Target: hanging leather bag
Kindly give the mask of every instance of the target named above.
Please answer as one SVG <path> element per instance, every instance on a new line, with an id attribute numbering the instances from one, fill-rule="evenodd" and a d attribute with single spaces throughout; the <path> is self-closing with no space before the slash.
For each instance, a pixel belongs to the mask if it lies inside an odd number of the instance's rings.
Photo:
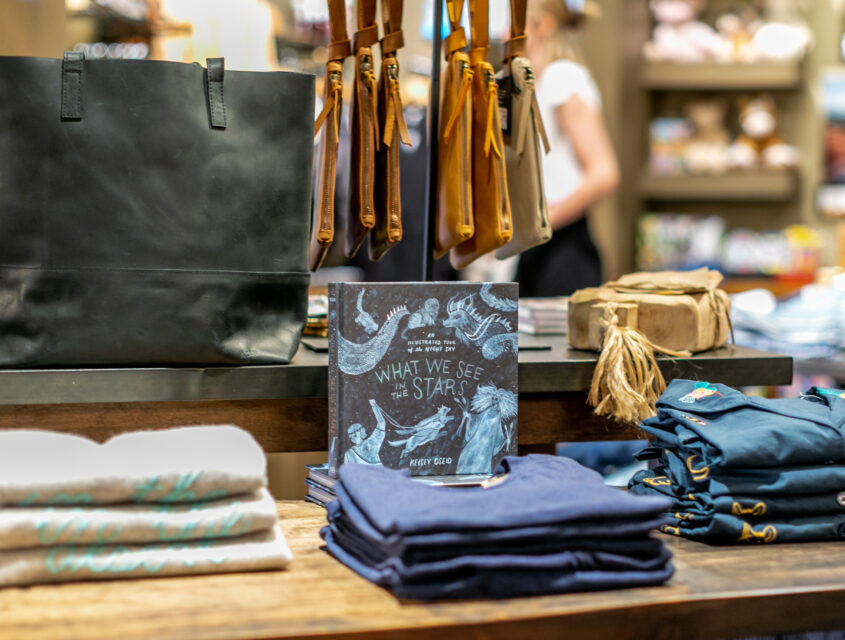
<path id="1" fill-rule="evenodd" d="M 287 72 L 255 73 L 225 70 L 223 58 L 209 59 L 206 65 L 140 60 L 85 60 L 80 53 L 66 53 L 64 59 L 0 57 L 0 349 L 0 367 L 159 364 L 263 364 L 288 362 L 297 348 L 306 313 L 309 277 L 307 255 L 310 213 L 314 84 L 312 76 Z"/>
<path id="2" fill-rule="evenodd" d="M 543 179 L 543 152 L 548 153 L 549 143 L 536 98 L 534 73 L 530 62 L 524 55 L 525 42 L 526 0 L 511 0 L 511 38 L 504 43 L 505 67 L 498 75 L 500 113 L 504 115 L 502 125 L 505 150 L 507 180 L 513 223 L 513 236 L 510 242 L 495 251 L 495 258 L 505 259 L 549 241 L 553 235 L 549 219 Z"/>
<path id="3" fill-rule="evenodd" d="M 460 23 L 463 10 L 463 0 L 445 0 L 451 29 L 450 34 L 443 43 L 447 66 L 441 88 L 440 139 L 438 147 L 438 197 L 435 226 L 434 251 L 435 258 L 440 258 L 452 248 L 472 237 L 475 229 L 473 213 L 472 186 L 472 95 L 473 73 L 468 55 L 461 50 L 467 45 L 466 35 Z"/>
<path id="4" fill-rule="evenodd" d="M 369 255 L 371 260 L 377 261 L 392 247 L 402 240 L 402 220 L 400 162 L 400 143 L 411 147 L 410 134 L 406 124 L 400 92 L 399 67 L 395 52 L 404 45 L 402 26 L 403 0 L 381 0 L 384 35 L 381 41 L 382 67 L 379 82 L 378 120 L 382 134 L 381 146 L 376 150 L 375 211 L 375 225 L 370 236 Z"/>
<path id="5" fill-rule="evenodd" d="M 475 231 L 472 237 L 454 247 L 451 252 L 450 261 L 454 268 L 462 269 L 481 256 L 507 244 L 512 239 L 513 227 L 508 191 L 504 150 L 498 102 L 498 87 L 492 65 L 486 60 L 489 50 L 489 0 L 469 0 L 472 39 L 470 57 L 473 76 L 472 81 L 472 191 Z"/>
<path id="6" fill-rule="evenodd" d="M 376 152 L 379 147 L 378 104 L 378 90 L 372 46 L 378 42 L 378 27 L 375 21 L 376 0 L 357 0 L 357 30 L 353 39 L 353 51 L 355 59 L 355 74 L 351 117 L 350 198 L 346 232 L 345 253 L 347 257 L 354 257 L 375 224 L 374 185 Z"/>
<path id="7" fill-rule="evenodd" d="M 328 0 L 330 20 L 330 42 L 324 80 L 323 101 L 323 108 L 316 121 L 314 128 L 315 137 L 323 133 L 318 145 L 317 178 L 315 190 L 309 266 L 312 271 L 316 271 L 322 264 L 334 239 L 334 208 L 338 147 L 343 97 L 343 61 L 351 54 L 351 44 L 347 36 L 345 4 L 344 0 Z"/>

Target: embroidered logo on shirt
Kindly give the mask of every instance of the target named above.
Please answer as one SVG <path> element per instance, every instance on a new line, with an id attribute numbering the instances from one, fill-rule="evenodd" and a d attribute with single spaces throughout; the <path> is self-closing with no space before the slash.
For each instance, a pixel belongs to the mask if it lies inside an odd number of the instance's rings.
<path id="1" fill-rule="evenodd" d="M 697 382 L 693 390 L 680 398 L 680 401 L 686 403 L 693 403 L 701 399 L 714 395 L 721 396 L 722 395 L 717 389 L 710 387 L 709 383 L 705 382 Z"/>
<path id="2" fill-rule="evenodd" d="M 840 390 L 818 388 L 818 390 L 821 395 L 825 395 L 837 397 L 845 399 L 845 392 L 839 391 Z"/>

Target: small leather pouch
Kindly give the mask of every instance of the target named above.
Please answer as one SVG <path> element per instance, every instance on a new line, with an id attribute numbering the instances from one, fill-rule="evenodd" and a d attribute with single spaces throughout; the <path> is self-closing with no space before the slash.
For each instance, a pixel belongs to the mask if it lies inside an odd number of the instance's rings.
<path id="1" fill-rule="evenodd" d="M 338 142 L 339 138 L 343 83 L 342 72 L 343 60 L 350 55 L 350 43 L 347 37 L 344 0 L 328 0 L 330 17 L 331 39 L 324 81 L 324 106 L 315 123 L 315 136 L 322 134 L 318 149 L 317 178 L 315 189 L 309 263 L 310 268 L 313 272 L 320 267 L 334 239 L 334 206 Z"/>
<path id="2" fill-rule="evenodd" d="M 382 17 L 384 28 L 384 36 L 381 41 L 382 65 L 379 81 L 378 120 L 382 137 L 381 145 L 376 151 L 375 210 L 375 225 L 370 236 L 369 255 L 371 260 L 377 261 L 392 247 L 402 240 L 402 217 L 400 175 L 400 143 L 411 146 L 410 135 L 405 121 L 399 83 L 399 67 L 395 52 L 403 46 L 402 22 L 403 0 L 382 0 Z"/>
<path id="3" fill-rule="evenodd" d="M 345 253 L 347 257 L 354 257 L 375 224 L 374 188 L 375 168 L 375 154 L 379 146 L 378 105 L 378 87 L 372 50 L 372 45 L 378 42 L 378 28 L 375 20 L 376 0 L 357 0 L 357 13 L 358 31 L 354 34 L 355 77 L 352 106 L 351 137 L 349 212 L 346 228 Z"/>
<path id="4" fill-rule="evenodd" d="M 511 37 L 505 44 L 505 67 L 498 76 L 499 86 L 499 104 L 505 148 L 507 180 L 513 223 L 513 236 L 510 242 L 495 251 L 495 258 L 503 260 L 551 240 L 552 234 L 543 181 L 543 151 L 548 154 L 549 144 L 536 97 L 534 75 L 530 61 L 523 56 L 525 36 L 526 0 L 511 0 L 512 19 Z"/>
<path id="5" fill-rule="evenodd" d="M 463 8 L 463 0 L 446 0 L 449 19 L 452 31 L 444 43 L 447 66 L 441 87 L 440 140 L 438 151 L 438 197 L 434 237 L 435 258 L 440 258 L 452 248 L 472 237 L 475 230 L 472 196 L 472 95 L 473 73 L 468 55 L 460 50 L 467 45 L 465 32 L 460 25 Z"/>
<path id="6" fill-rule="evenodd" d="M 470 53 L 473 77 L 472 86 L 472 207 L 476 231 L 472 237 L 454 247 L 451 252 L 450 261 L 454 268 L 462 269 L 481 256 L 503 246 L 512 239 L 513 225 L 508 193 L 504 148 L 498 104 L 498 87 L 492 66 L 486 59 L 489 48 L 488 24 L 489 12 L 489 0 L 470 0 L 470 11 L 472 34 L 472 47 Z"/>

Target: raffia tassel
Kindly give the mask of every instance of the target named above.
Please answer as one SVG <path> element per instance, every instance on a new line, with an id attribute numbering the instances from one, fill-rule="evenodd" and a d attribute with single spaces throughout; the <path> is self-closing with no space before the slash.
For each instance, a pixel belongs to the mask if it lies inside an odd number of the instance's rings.
<path id="1" fill-rule="evenodd" d="M 649 341 L 644 334 L 629 326 L 620 326 L 616 304 L 607 302 L 600 323 L 604 333 L 600 355 L 594 373 L 588 400 L 596 415 L 611 416 L 623 422 L 638 423 L 656 413 L 655 402 L 667 386 L 654 356 L 655 351 L 676 357 L 688 357 L 691 352 L 676 352 L 658 347 Z"/>

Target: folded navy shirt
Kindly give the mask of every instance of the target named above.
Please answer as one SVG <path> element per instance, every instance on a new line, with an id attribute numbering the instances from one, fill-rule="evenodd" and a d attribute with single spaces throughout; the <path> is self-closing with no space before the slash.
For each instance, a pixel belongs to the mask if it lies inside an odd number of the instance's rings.
<path id="1" fill-rule="evenodd" d="M 450 488 L 426 486 L 412 481 L 406 473 L 382 468 L 345 464 L 335 487 L 338 499 L 327 506 L 329 525 L 320 530 L 330 553 L 367 579 L 393 590 L 399 596 L 421 599 L 460 597 L 507 597 L 521 595 L 658 584 L 672 576 L 670 554 L 661 541 L 648 538 L 649 530 L 665 521 L 659 514 L 669 509 L 672 501 L 666 496 L 636 497 L 604 485 L 600 475 L 564 457 L 536 455 L 504 459 L 496 471 L 499 481 L 486 488 Z"/>
<path id="2" fill-rule="evenodd" d="M 657 402 L 657 415 L 644 421 L 640 427 L 653 436 L 653 444 L 658 447 L 698 455 L 703 467 L 747 468 L 810 465 L 845 462 L 845 392 L 814 387 L 801 398 L 783 399 L 769 399 L 747 396 L 725 385 L 678 379 L 671 381 Z"/>
<path id="3" fill-rule="evenodd" d="M 580 566 L 577 560 L 562 568 L 488 567 L 468 566 L 413 581 L 405 581 L 395 572 L 372 567 L 347 550 L 336 541 L 330 528 L 326 527 L 322 533 L 328 550 L 340 561 L 363 577 L 381 586 L 389 588 L 399 597 L 423 600 L 434 600 L 452 598 L 506 598 L 520 596 L 657 585 L 664 583 L 672 576 L 674 569 L 669 561 L 658 564 L 657 568 L 623 570 L 617 569 L 596 569 L 589 566 Z"/>
<path id="4" fill-rule="evenodd" d="M 620 521 L 652 517 L 669 508 L 669 501 L 659 498 L 635 497 L 605 485 L 601 476 L 568 458 L 535 454 L 522 457 L 505 457 L 494 473 L 503 480 L 489 487 L 465 488 L 431 486 L 412 481 L 406 472 L 379 467 L 352 464 L 341 467 L 338 495 L 345 502 L 351 502 L 382 536 L 399 535 L 404 536 L 434 532 L 453 531 L 464 532 L 596 521 Z"/>

